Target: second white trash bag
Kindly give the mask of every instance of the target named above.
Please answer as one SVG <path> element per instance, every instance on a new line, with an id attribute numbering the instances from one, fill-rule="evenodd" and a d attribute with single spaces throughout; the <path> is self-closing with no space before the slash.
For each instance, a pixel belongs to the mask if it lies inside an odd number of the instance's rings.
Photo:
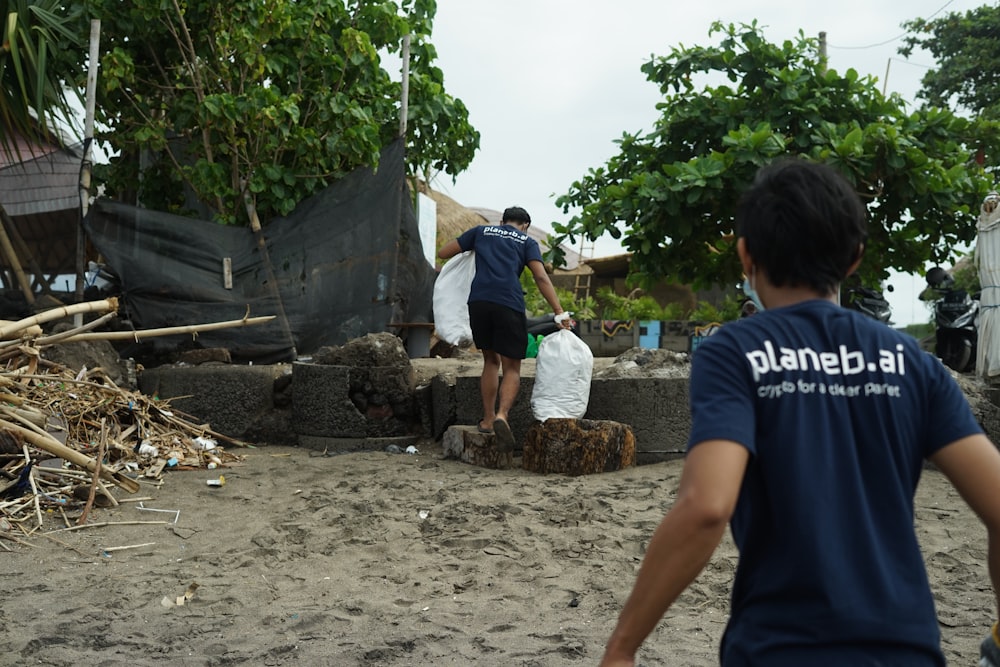
<path id="1" fill-rule="evenodd" d="M 473 341 L 467 303 L 475 273 L 475 252 L 471 250 L 459 254 L 445 263 L 435 281 L 432 303 L 436 336 L 450 345 L 461 346 L 470 345 Z"/>
<path id="2" fill-rule="evenodd" d="M 535 419 L 542 422 L 551 418 L 581 419 L 585 414 L 588 406 L 593 367 L 593 352 L 572 330 L 562 329 L 543 338 L 538 348 L 534 386 L 531 398 L 531 406 Z"/>

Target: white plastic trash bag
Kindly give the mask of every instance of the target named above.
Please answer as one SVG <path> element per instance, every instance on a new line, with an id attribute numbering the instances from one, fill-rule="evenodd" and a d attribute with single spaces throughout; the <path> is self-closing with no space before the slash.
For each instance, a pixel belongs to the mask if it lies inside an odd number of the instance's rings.
<path id="1" fill-rule="evenodd" d="M 433 294 L 433 312 L 436 335 L 448 344 L 458 346 L 469 346 L 473 341 L 467 304 L 475 271 L 475 255 L 472 249 L 454 257 L 445 263 L 436 279 Z"/>
<path id="2" fill-rule="evenodd" d="M 551 418 L 581 419 L 585 414 L 588 406 L 593 366 L 593 352 L 572 330 L 562 329 L 543 338 L 538 348 L 534 386 L 531 399 L 531 406 L 535 419 L 542 422 Z"/>

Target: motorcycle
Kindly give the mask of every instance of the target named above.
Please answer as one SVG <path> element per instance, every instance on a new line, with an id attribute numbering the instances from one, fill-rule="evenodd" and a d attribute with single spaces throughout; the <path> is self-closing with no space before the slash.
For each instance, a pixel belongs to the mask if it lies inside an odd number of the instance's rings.
<path id="1" fill-rule="evenodd" d="M 889 325 L 891 317 L 891 306 L 881 291 L 859 285 L 854 285 L 846 288 L 846 306 L 879 321 Z M 889 292 L 893 287 L 889 286 Z"/>
<path id="2" fill-rule="evenodd" d="M 958 372 L 971 371 L 975 366 L 978 337 L 978 322 L 980 307 L 977 295 L 971 295 L 964 289 L 956 288 L 953 276 L 940 267 L 935 267 L 928 271 L 926 278 L 928 286 L 934 290 L 936 297 L 933 301 L 935 328 L 935 353 L 946 366 Z"/>

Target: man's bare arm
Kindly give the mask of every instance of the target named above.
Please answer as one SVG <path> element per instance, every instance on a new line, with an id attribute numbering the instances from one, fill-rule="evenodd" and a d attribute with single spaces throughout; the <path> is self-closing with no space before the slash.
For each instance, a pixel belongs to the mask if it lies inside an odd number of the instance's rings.
<path id="1" fill-rule="evenodd" d="M 951 482 L 962 497 L 985 525 L 988 533 L 988 571 L 997 600 L 998 618 L 1000 618 L 1000 453 L 986 436 L 979 434 L 961 439 L 942 448 L 932 456 L 931 460 Z"/>
<path id="2" fill-rule="evenodd" d="M 700 443 L 689 451 L 681 478 L 677 499 L 653 535 L 631 594 L 624 607 L 610 639 L 602 663 L 604 667 L 633 665 L 636 651 L 674 601 L 702 570 L 719 544 L 736 505 L 743 478 L 749 459 L 749 451 L 739 443 L 725 440 L 713 440 Z"/>

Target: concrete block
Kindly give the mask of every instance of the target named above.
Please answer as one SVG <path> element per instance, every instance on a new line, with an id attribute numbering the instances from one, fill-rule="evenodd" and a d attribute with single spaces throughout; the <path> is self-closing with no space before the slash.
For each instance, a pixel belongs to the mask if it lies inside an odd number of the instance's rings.
<path id="1" fill-rule="evenodd" d="M 456 392 L 455 388 L 456 380 L 454 376 L 439 374 L 431 379 L 431 399 L 432 403 L 430 428 L 432 435 L 435 439 L 441 438 L 446 429 L 451 425 L 456 423 Z"/>
<path id="2" fill-rule="evenodd" d="M 663 453 L 684 452 L 691 426 L 689 405 L 688 378 L 656 378 L 592 379 L 590 397 L 586 419 L 617 421 L 631 426 L 635 437 L 637 452 Z"/>
<path id="3" fill-rule="evenodd" d="M 413 386 L 414 380 L 412 368 L 408 366 L 353 367 L 297 362 L 293 366 L 293 417 L 298 435 L 341 438 L 392 437 L 411 435 L 414 423 L 419 423 L 419 408 Z"/>
<path id="4" fill-rule="evenodd" d="M 293 367 L 293 421 L 296 425 L 296 432 L 300 435 L 333 438 L 364 438 L 367 434 L 366 420 L 350 400 L 350 367 L 294 362 Z"/>
<path id="5" fill-rule="evenodd" d="M 483 416 L 482 400 L 480 390 L 480 377 L 476 376 L 457 376 L 454 389 L 455 423 L 459 425 L 471 425 L 475 427 Z M 518 395 L 507 419 L 515 438 L 515 449 L 520 449 L 522 440 L 528 429 L 535 421 L 530 404 L 530 398 L 534 383 L 534 377 L 526 377 L 522 375 L 520 379 L 520 387 Z"/>
<path id="6" fill-rule="evenodd" d="M 162 366 L 143 370 L 137 377 L 138 388 L 144 394 L 170 400 L 170 405 L 178 410 L 208 423 L 213 430 L 239 440 L 252 430 L 261 415 L 273 410 L 274 384 L 289 370 L 287 365 L 274 365 L 254 366 L 211 364 L 196 366 Z"/>

